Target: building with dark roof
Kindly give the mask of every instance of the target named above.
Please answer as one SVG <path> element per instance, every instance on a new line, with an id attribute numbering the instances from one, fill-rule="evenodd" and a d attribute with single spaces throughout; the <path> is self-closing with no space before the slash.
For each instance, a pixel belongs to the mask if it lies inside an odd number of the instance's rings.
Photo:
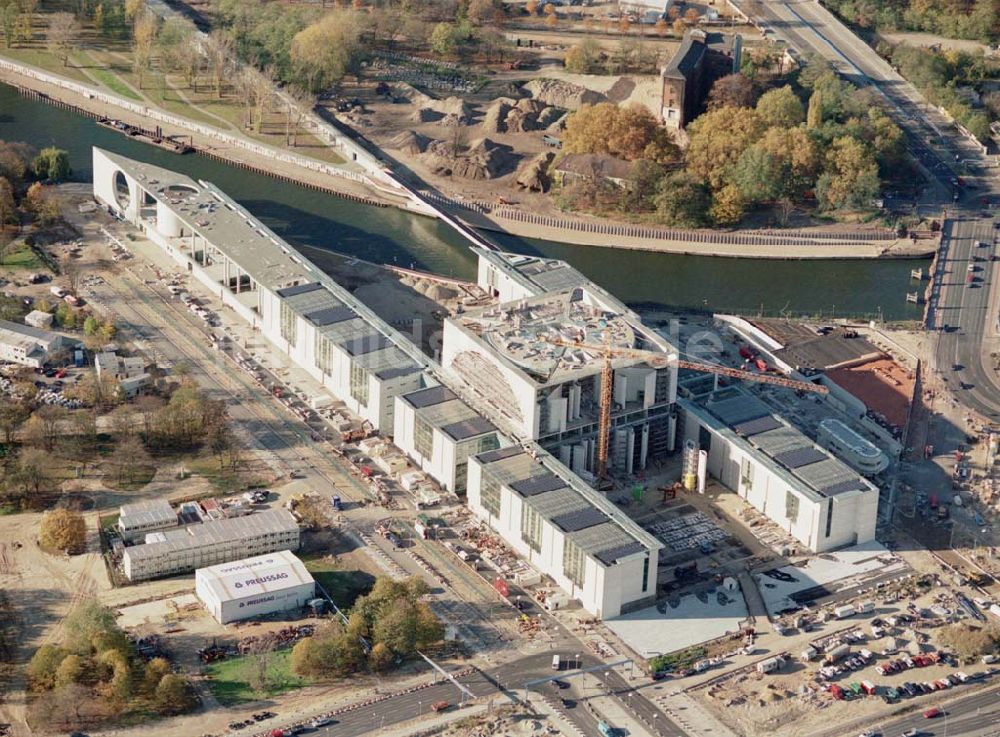
<path id="1" fill-rule="evenodd" d="M 768 405 L 740 387 L 732 386 L 702 394 L 677 402 L 683 411 L 682 440 L 694 443 L 708 454 L 707 472 L 722 484 L 732 490 L 812 551 L 821 552 L 874 540 L 880 490 L 861 474 L 772 412 Z"/>
<path id="2" fill-rule="evenodd" d="M 211 184 L 166 169 L 93 148 L 94 196 L 138 227 L 165 252 L 223 302 L 353 412 L 378 430 L 391 431 L 395 395 L 419 388 L 428 359 L 413 342 L 396 331 L 347 290 L 298 253 L 242 207 Z"/>
<path id="3" fill-rule="evenodd" d="M 679 48 L 661 72 L 662 93 L 661 108 L 661 119 L 668 128 L 683 129 L 701 113 L 705 99 L 714 81 L 720 77 L 738 71 L 740 43 L 720 33 L 707 34 L 697 29 L 688 32 Z"/>
<path id="4" fill-rule="evenodd" d="M 501 445 L 501 437 L 495 425 L 478 413 L 446 387 L 438 385 L 420 389 L 395 398 L 393 442 L 418 466 L 447 490 L 457 494 L 464 494 L 467 486 L 468 457 L 496 449 Z"/>
<path id="5" fill-rule="evenodd" d="M 534 567 L 548 576 L 596 616 L 607 618 L 648 606 L 654 600 L 661 542 L 638 526 L 614 505 L 545 453 L 514 446 L 482 453 L 469 459 L 467 500 L 471 510 L 499 533 L 510 546 Z"/>

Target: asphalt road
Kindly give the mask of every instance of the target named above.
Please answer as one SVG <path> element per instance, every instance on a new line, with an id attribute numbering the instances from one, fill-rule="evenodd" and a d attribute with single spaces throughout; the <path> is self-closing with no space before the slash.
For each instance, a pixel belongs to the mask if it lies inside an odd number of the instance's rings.
<path id="1" fill-rule="evenodd" d="M 934 175 L 939 195 L 951 196 L 953 169 L 957 166 L 966 174 L 980 174 L 983 168 L 982 154 L 944 119 L 938 111 L 927 103 L 915 87 L 900 76 L 875 51 L 814 0 L 751 2 L 747 0 L 735 0 L 735 4 L 745 13 L 757 19 L 759 27 L 803 54 L 824 58 L 844 77 L 862 86 L 872 85 L 885 97 L 891 114 L 907 135 L 910 150 L 925 168 Z"/>
<path id="2" fill-rule="evenodd" d="M 998 264 L 991 261 L 989 257 L 997 252 L 997 231 L 991 218 L 957 218 L 946 222 L 938 263 L 928 328 L 940 330 L 936 357 L 938 369 L 959 402 L 993 420 L 1000 420 L 1000 380 L 993 368 L 989 353 L 997 326 L 991 324 L 991 295 L 996 293 L 995 279 Z"/>
<path id="3" fill-rule="evenodd" d="M 925 719 L 921 714 L 927 709 L 921 709 L 912 715 L 885 723 L 878 728 L 884 737 L 898 737 L 906 730 L 913 728 L 919 729 L 922 737 L 995 737 L 1000 734 L 1000 688 L 991 688 L 957 700 L 940 709 L 945 715 L 932 719 Z"/>

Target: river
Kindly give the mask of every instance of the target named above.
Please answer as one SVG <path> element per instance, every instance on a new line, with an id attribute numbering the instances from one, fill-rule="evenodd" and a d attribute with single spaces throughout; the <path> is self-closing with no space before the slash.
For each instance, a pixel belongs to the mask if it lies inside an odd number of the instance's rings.
<path id="1" fill-rule="evenodd" d="M 259 176 L 198 155 L 179 156 L 123 136 L 77 114 L 21 97 L 13 88 L 0 84 L 0 139 L 26 142 L 38 148 L 53 145 L 69 150 L 74 180 L 91 181 L 91 145 L 212 181 L 293 245 L 334 251 L 377 262 L 410 266 L 461 278 L 475 278 L 475 262 L 462 237 L 440 222 L 394 209 L 369 206 Z M 627 303 L 774 315 L 873 316 L 880 313 L 889 320 L 920 319 L 922 309 L 905 301 L 905 291 L 916 288 L 909 278 L 910 269 L 929 265 L 929 261 L 785 261 L 717 258 L 648 253 L 572 245 L 490 233 L 491 237 L 509 250 L 564 259 Z"/>

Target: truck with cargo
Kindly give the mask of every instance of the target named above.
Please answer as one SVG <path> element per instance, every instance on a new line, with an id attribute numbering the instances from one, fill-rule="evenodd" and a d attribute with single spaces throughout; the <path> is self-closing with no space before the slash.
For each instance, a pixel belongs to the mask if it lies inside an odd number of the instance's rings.
<path id="1" fill-rule="evenodd" d="M 846 644 L 840 644 L 828 651 L 824 657 L 824 662 L 831 664 L 836 663 L 850 653 L 850 646 Z"/>
<path id="2" fill-rule="evenodd" d="M 869 614 L 875 611 L 875 605 L 874 601 L 868 600 L 861 602 L 858 609 L 858 613 L 863 614 Z"/>
<path id="3" fill-rule="evenodd" d="M 833 611 L 835 618 L 839 620 L 851 617 L 857 612 L 853 605 L 847 604 L 836 607 Z"/>
<path id="4" fill-rule="evenodd" d="M 875 695 L 877 687 L 872 682 L 864 679 L 861 683 L 861 687 L 866 695 Z"/>

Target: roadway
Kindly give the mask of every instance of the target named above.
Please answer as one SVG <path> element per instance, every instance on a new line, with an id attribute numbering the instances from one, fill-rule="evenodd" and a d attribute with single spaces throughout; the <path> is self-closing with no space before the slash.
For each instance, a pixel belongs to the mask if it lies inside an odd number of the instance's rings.
<path id="1" fill-rule="evenodd" d="M 827 60 L 839 74 L 861 86 L 872 86 L 885 98 L 889 112 L 907 135 L 911 152 L 924 168 L 932 174 L 940 195 L 951 197 L 953 170 L 958 162 L 967 174 L 981 174 L 986 163 L 979 149 L 955 129 L 934 107 L 927 103 L 917 89 L 903 78 L 868 45 L 815 0 L 763 1 L 735 0 L 734 4 L 743 12 L 756 20 L 759 27 L 804 55 L 814 55 Z"/>
<path id="2" fill-rule="evenodd" d="M 990 355 L 996 336 L 995 313 L 997 264 L 990 260 L 997 251 L 997 232 L 992 218 L 956 218 L 946 221 L 935 274 L 928 328 L 939 330 L 936 358 L 937 369 L 958 402 L 992 420 L 1000 420 L 1000 383 Z"/>
<path id="3" fill-rule="evenodd" d="M 943 715 L 934 719 L 926 719 L 921 715 L 927 709 L 919 709 L 913 714 L 885 723 L 879 730 L 884 737 L 895 737 L 910 729 L 917 729 L 922 737 L 997 737 L 1000 733 L 1000 688 L 990 688 L 956 700 L 940 707 Z"/>

